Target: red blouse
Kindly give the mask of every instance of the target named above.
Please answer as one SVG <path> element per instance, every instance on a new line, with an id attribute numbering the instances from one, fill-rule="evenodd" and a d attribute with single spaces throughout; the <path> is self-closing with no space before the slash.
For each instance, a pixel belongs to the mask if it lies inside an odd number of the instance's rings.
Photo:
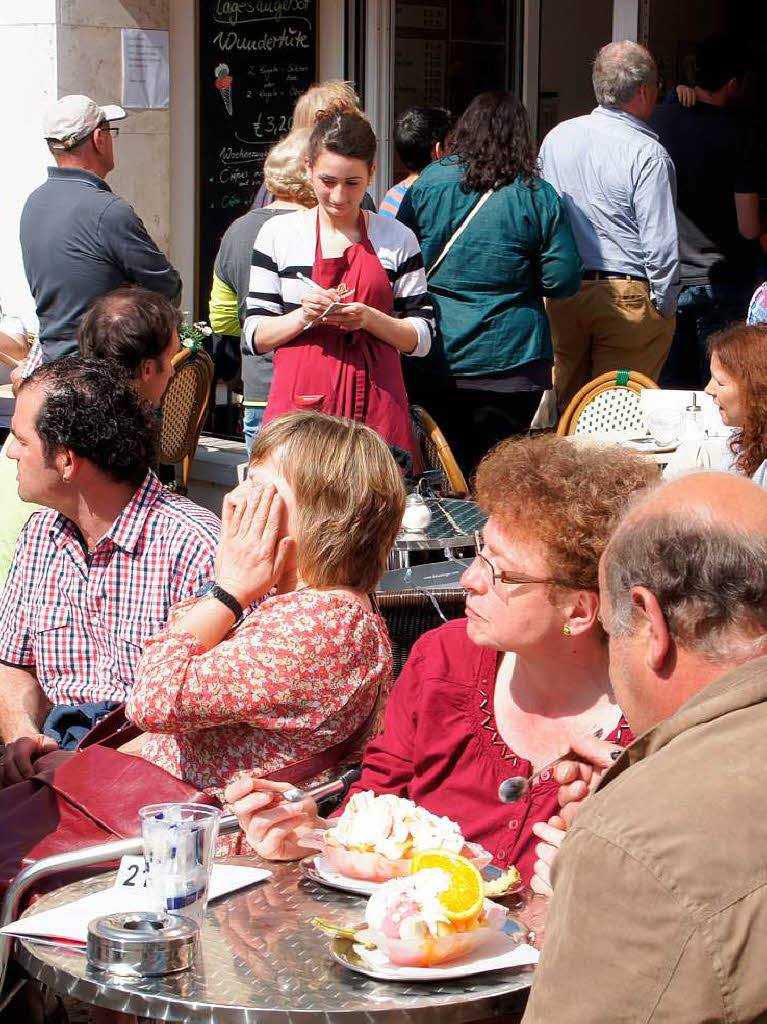
<path id="1" fill-rule="evenodd" d="M 380 688 L 385 694 L 391 677 L 391 651 L 386 627 L 380 617 L 354 601 L 337 594 L 305 590 L 269 598 L 247 615 L 220 643 L 208 650 L 191 634 L 163 631 L 147 642 L 126 708 L 128 717 L 152 735 L 142 749 L 142 756 L 174 775 L 222 798 L 224 788 L 237 772 L 246 770 L 260 776 L 319 752 L 347 738 L 363 724 L 373 708 Z M 189 606 L 188 601 L 173 608 L 169 622 L 173 623 Z"/>
<path id="2" fill-rule="evenodd" d="M 513 804 L 502 804 L 497 796 L 501 781 L 513 775 L 528 777 L 532 774 L 530 762 L 514 755 L 497 733 L 493 713 L 498 652 L 475 645 L 466 635 L 466 619 L 454 620 L 426 634 L 417 642 L 389 697 L 383 732 L 365 747 L 362 778 L 350 791 L 371 790 L 378 794 L 390 793 L 410 799 L 437 814 L 446 815 L 460 824 L 467 840 L 479 843 L 493 853 L 495 863 L 502 866 L 516 865 L 526 883 L 532 877 L 537 838 L 532 832 L 533 823 L 547 820 L 558 811 L 557 782 L 545 771 L 523 799 Z M 624 746 L 634 739 L 623 717 L 609 739 Z"/>

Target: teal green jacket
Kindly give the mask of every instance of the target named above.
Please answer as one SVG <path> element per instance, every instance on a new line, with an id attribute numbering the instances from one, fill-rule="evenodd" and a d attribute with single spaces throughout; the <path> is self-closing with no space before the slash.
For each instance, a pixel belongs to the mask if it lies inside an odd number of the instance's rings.
<path id="1" fill-rule="evenodd" d="M 535 359 L 553 359 L 550 329 L 542 297 L 566 297 L 579 289 L 583 269 L 565 207 L 553 187 L 537 177 L 530 186 L 517 181 L 496 191 L 476 215 L 429 280 L 429 292 L 435 306 L 438 332 L 428 356 L 419 361 L 419 370 L 442 376 L 474 377 L 509 371 Z M 460 188 L 464 170 L 455 156 L 430 164 L 405 194 L 397 217 L 414 231 L 420 243 L 427 271 L 438 258 L 448 240 L 480 198 L 479 192 L 466 193 Z"/>

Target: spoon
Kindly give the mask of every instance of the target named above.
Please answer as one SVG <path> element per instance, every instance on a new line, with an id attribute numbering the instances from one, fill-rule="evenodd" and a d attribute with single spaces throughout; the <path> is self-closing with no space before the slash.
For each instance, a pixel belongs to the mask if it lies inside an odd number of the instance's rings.
<path id="1" fill-rule="evenodd" d="M 343 792 L 361 777 L 361 770 L 357 768 L 351 768 L 345 772 L 338 778 L 314 787 L 303 789 L 298 787 L 285 791 L 281 798 L 290 803 L 296 803 L 309 796 L 317 802 L 324 798 Z"/>
<path id="2" fill-rule="evenodd" d="M 498 789 L 498 796 L 501 802 L 510 804 L 516 802 L 526 795 L 535 780 L 542 774 L 562 761 L 570 757 L 571 751 L 570 750 L 538 769 L 528 778 L 520 776 L 511 777 L 501 782 Z M 600 738 L 603 732 L 602 728 L 597 730 L 591 735 L 595 738 Z"/>

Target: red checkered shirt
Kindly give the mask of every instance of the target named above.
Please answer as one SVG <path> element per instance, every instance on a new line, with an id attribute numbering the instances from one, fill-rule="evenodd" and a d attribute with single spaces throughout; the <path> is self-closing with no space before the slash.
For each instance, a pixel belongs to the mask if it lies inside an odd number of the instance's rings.
<path id="1" fill-rule="evenodd" d="M 0 661 L 16 666 L 34 667 L 39 684 L 53 705 L 126 700 L 145 641 L 162 627 L 174 602 L 186 599 L 213 577 L 215 552 L 221 524 L 214 514 L 183 497 L 167 491 L 151 470 L 113 525 L 88 556 L 81 534 L 68 518 L 52 510 L 38 511 L 31 516 L 17 542 L 13 563 L 0 602 Z"/>

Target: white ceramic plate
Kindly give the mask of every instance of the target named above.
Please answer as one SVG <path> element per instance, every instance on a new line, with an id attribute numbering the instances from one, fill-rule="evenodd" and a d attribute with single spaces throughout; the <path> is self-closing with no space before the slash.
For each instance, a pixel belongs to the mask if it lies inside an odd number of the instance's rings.
<path id="1" fill-rule="evenodd" d="M 335 960 L 351 970 L 379 980 L 401 982 L 431 982 L 462 978 L 467 976 L 506 969 L 530 967 L 538 963 L 539 953 L 532 946 L 516 941 L 513 936 L 501 932 L 491 937 L 479 950 L 441 966 L 429 967 L 405 967 L 393 965 L 380 950 L 366 950 L 359 944 L 344 938 L 335 938 L 331 941 L 330 952 Z"/>
<path id="2" fill-rule="evenodd" d="M 306 858 L 300 862 L 300 866 L 304 875 L 311 880 L 330 887 L 360 895 L 370 895 L 379 888 L 382 883 L 350 878 L 334 871 L 320 853 Z"/>

